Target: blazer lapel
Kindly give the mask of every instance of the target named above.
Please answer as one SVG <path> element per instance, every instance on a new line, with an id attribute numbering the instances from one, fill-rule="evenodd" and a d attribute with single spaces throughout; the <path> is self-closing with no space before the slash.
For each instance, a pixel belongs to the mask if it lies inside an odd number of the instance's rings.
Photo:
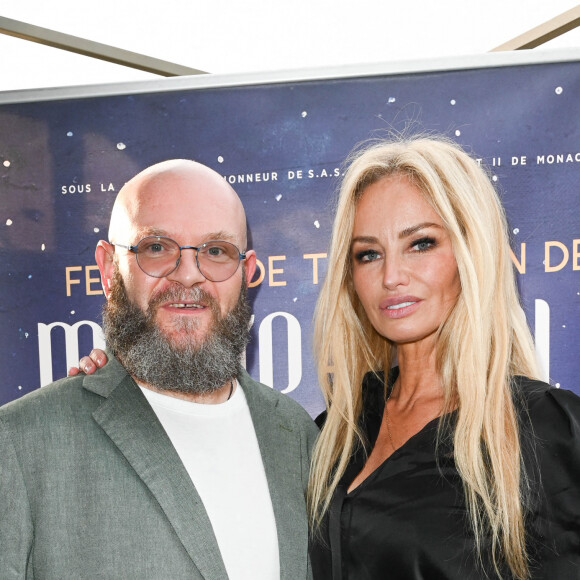
<path id="1" fill-rule="evenodd" d="M 107 398 L 92 416 L 118 448 L 154 496 L 204 579 L 209 580 L 223 580 L 228 577 L 212 527 L 202 502 L 176 451 L 152 409 L 136 384 L 116 359 L 108 352 L 109 363 L 98 372 L 85 378 L 84 387 Z"/>
<path id="2" fill-rule="evenodd" d="M 308 473 L 298 474 L 296 468 L 288 468 L 300 463 L 299 456 L 307 451 L 301 449 L 301 438 L 290 418 L 277 409 L 278 400 L 275 393 L 254 382 L 244 370 L 238 378 L 244 391 L 250 410 L 264 465 L 275 516 L 278 538 L 281 575 L 281 580 L 293 580 L 306 577 L 308 536 L 305 501 L 305 484 Z M 302 464 L 307 463 L 307 459 L 303 458 Z"/>

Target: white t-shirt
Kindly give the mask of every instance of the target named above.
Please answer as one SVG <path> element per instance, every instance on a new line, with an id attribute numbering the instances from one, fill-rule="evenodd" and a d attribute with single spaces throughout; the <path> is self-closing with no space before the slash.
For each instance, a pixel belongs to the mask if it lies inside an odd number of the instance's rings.
<path id="1" fill-rule="evenodd" d="M 201 498 L 212 525 L 227 572 L 230 580 L 280 580 L 279 554 L 276 525 L 264 468 L 251 416 L 243 390 L 237 385 L 231 399 L 221 404 L 200 404 L 183 400 L 140 387 L 152 407 L 177 451 Z"/>

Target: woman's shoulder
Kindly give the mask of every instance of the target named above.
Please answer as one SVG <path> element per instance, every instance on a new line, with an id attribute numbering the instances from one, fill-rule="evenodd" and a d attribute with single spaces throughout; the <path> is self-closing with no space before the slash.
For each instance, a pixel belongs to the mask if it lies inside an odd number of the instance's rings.
<path id="1" fill-rule="evenodd" d="M 523 433 L 531 436 L 521 438 L 523 456 L 527 458 L 526 467 L 530 484 L 529 505 L 532 536 L 538 538 L 535 557 L 539 563 L 538 576 L 532 574 L 532 578 L 576 578 L 579 564 L 580 533 L 578 528 L 580 508 L 580 403 L 580 397 L 571 391 L 554 387 L 544 382 L 523 377 L 515 377 L 516 404 L 522 421 Z"/>
<path id="2" fill-rule="evenodd" d="M 518 376 L 514 382 L 516 406 L 520 419 L 522 451 L 526 456 L 535 457 L 533 470 L 539 468 L 544 487 L 548 495 L 560 495 L 564 489 L 573 490 L 573 498 L 568 500 L 580 508 L 580 488 L 577 483 L 580 479 L 580 397 L 570 390 L 553 387 L 544 382 Z"/>
<path id="3" fill-rule="evenodd" d="M 580 437 L 580 397 L 570 390 L 554 387 L 540 380 L 519 376 L 515 376 L 513 381 L 516 406 L 521 407 L 523 402 L 523 408 L 536 434 L 540 434 L 545 429 L 551 432 L 559 432 L 563 435 L 567 434 L 572 437 Z"/>

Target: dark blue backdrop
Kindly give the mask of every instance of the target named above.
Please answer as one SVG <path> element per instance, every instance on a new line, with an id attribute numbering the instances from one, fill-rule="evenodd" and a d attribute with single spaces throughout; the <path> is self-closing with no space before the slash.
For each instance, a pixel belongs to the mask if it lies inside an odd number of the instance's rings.
<path id="1" fill-rule="evenodd" d="M 576 350 L 580 340 L 580 213 L 578 209 L 580 174 L 580 140 L 577 127 L 580 110 L 580 61 L 496 66 L 490 56 L 489 65 L 468 69 L 282 82 L 203 88 L 193 87 L 147 91 L 146 83 L 130 94 L 0 104 L 0 361 L 2 372 L 0 403 L 6 402 L 66 374 L 66 349 L 71 363 L 93 346 L 92 328 L 80 324 L 77 345 L 74 329 L 65 327 L 86 320 L 99 322 L 103 299 L 94 260 L 95 243 L 105 237 L 112 200 L 125 181 L 146 166 L 168 158 L 193 158 L 214 168 L 230 181 L 246 205 L 253 244 L 263 265 L 264 280 L 250 291 L 256 317 L 247 357 L 247 368 L 254 377 L 288 392 L 314 414 L 322 408 L 311 352 L 311 316 L 326 263 L 323 257 L 303 257 L 326 252 L 331 223 L 330 200 L 337 184 L 342 161 L 356 142 L 408 127 L 450 135 L 490 167 L 504 200 L 513 234 L 514 255 L 521 262 L 519 280 L 526 310 L 546 373 L 552 382 L 580 393 Z M 50 333 L 48 324 L 59 323 Z"/>

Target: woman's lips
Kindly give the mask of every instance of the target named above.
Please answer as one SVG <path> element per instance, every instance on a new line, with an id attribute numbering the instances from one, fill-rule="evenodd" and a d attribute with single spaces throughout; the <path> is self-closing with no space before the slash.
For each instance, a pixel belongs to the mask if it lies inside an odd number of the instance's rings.
<path id="1" fill-rule="evenodd" d="M 420 305 L 421 299 L 413 296 L 397 296 L 385 299 L 380 303 L 379 307 L 383 314 L 389 318 L 401 318 L 409 315 L 416 311 Z"/>

